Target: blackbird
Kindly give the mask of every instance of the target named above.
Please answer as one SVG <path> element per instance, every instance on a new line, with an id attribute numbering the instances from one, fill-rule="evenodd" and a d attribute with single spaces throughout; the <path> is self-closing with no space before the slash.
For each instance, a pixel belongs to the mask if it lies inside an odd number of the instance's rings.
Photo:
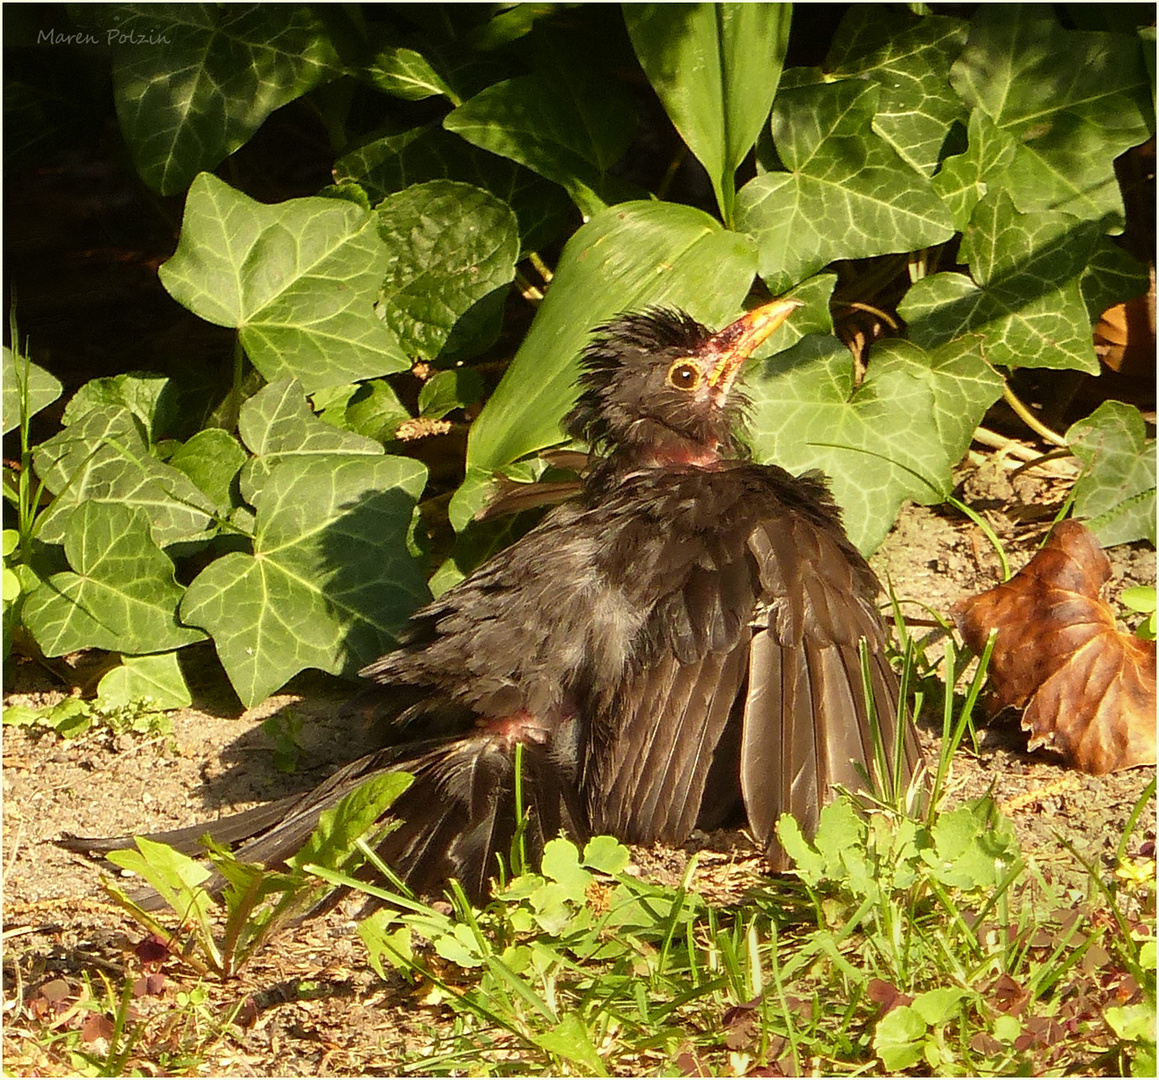
<path id="1" fill-rule="evenodd" d="M 370 775 L 393 768 L 414 774 L 414 782 L 389 812 L 403 823 L 380 843 L 380 855 L 419 893 L 439 894 L 452 876 L 479 902 L 515 835 L 517 747 L 523 805 L 529 810 L 526 843 L 533 853 L 562 831 L 576 839 L 607 832 L 627 842 L 684 841 L 692 831 L 744 818 L 774 871 L 788 868 L 773 826 L 788 811 L 810 836 L 835 785 L 863 788 L 859 769 L 880 776 L 875 744 L 891 762 L 900 736 L 906 782 L 921 758 L 911 725 L 897 726 L 899 688 L 887 658 L 874 573 L 846 536 L 823 479 L 749 462 L 735 433 L 747 402 L 734 383 L 744 360 L 800 306 L 784 298 L 761 306 L 715 334 L 682 311 L 660 309 L 624 314 L 597 329 L 583 356 L 579 399 L 563 423 L 568 434 L 588 442 L 594 456 L 577 497 L 549 512 L 537 527 L 412 617 L 398 648 L 365 668 L 362 675 L 383 688 L 393 743 L 342 768 L 313 791 L 207 824 L 154 836 L 190 850 L 207 831 L 219 843 L 244 841 L 236 853 L 243 860 L 276 865 L 299 849 L 324 811 Z M 877 721 L 865 699 L 859 643 L 866 642 Z M 107 850 L 133 842 L 121 837 L 100 841 L 70 839 L 74 850 Z"/>

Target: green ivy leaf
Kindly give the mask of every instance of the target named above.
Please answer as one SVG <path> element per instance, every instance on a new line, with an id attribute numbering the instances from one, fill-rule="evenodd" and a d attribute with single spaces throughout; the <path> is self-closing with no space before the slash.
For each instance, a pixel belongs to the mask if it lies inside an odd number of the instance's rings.
<path id="1" fill-rule="evenodd" d="M 484 483 L 487 475 L 522 456 L 561 441 L 559 421 L 575 401 L 579 354 L 593 327 L 624 311 L 662 304 L 683 307 L 707 325 L 718 326 L 737 313 L 751 285 L 757 259 L 750 239 L 724 230 L 712 217 L 690 207 L 662 202 L 635 202 L 618 205 L 592 219 L 569 240 L 560 258 L 551 287 L 508 371 L 472 426 L 467 452 L 468 482 Z"/>
<path id="2" fill-rule="evenodd" d="M 456 368 L 437 372 L 424 383 L 419 393 L 418 403 L 420 415 L 432 419 L 438 419 L 455 409 L 477 402 L 481 398 L 484 388 L 482 376 L 475 370 L 468 368 Z"/>
<path id="3" fill-rule="evenodd" d="M 753 146 L 769 114 L 777 90 L 788 42 L 792 8 L 782 4 L 721 3 L 717 4 L 624 4 L 623 14 L 636 56 L 680 135 L 708 172 L 723 219 L 731 222 L 735 192 L 734 173 Z"/>
<path id="4" fill-rule="evenodd" d="M 248 141 L 269 114 L 319 84 L 342 75 L 344 69 L 317 15 L 309 5 L 127 4 L 104 7 L 113 20 L 100 26 L 102 40 L 114 29 L 121 34 L 114 41 L 114 92 L 118 116 L 136 166 L 145 182 L 164 195 L 183 193 L 198 172 L 212 168 Z"/>
<path id="5" fill-rule="evenodd" d="M 100 407 L 86 412 L 75 422 L 36 448 L 33 457 L 37 473 L 57 497 L 38 520 L 38 538 L 47 543 L 62 543 L 72 514 L 80 507 L 94 502 L 143 509 L 148 513 L 154 539 L 162 548 L 179 541 L 203 538 L 211 524 L 210 502 L 185 474 L 151 456 L 137 419 L 125 408 Z"/>
<path id="6" fill-rule="evenodd" d="M 1127 35 L 1063 30 L 1047 9 L 1028 4 L 982 5 L 973 18 L 966 48 L 951 70 L 951 82 L 966 105 L 979 109 L 1014 140 L 1014 158 L 1002 172 L 1002 185 L 1022 212 L 1063 211 L 1085 220 L 1122 221 L 1122 201 L 1112 164 L 1117 154 L 1146 141 L 1152 133 L 1151 85 L 1138 39 Z"/>
<path id="7" fill-rule="evenodd" d="M 882 87 L 872 129 L 914 169 L 928 177 L 935 171 L 947 131 L 955 121 L 965 120 L 966 110 L 948 82 L 951 65 L 961 52 L 967 37 L 967 24 L 961 20 L 931 14 L 915 19 L 908 28 L 900 28 L 894 19 L 882 18 L 882 10 L 874 5 L 853 5 L 843 18 L 825 63 L 827 80 L 844 78 L 869 79 Z"/>
<path id="8" fill-rule="evenodd" d="M 389 253 L 376 312 L 408 355 L 430 360 L 474 355 L 488 347 L 498 336 L 507 286 L 512 281 L 519 252 L 518 222 L 510 209 L 489 193 L 470 185 L 438 179 L 408 188 L 387 198 L 377 209 L 379 232 Z"/>
<path id="9" fill-rule="evenodd" d="M 376 202 L 413 184 L 442 179 L 460 181 L 484 189 L 509 206 L 518 218 L 522 252 L 533 251 L 551 242 L 564 231 L 575 209 L 563 189 L 512 160 L 478 148 L 440 127 L 422 127 L 376 139 L 347 153 L 335 163 L 334 172 L 339 181 L 356 180 Z"/>
<path id="10" fill-rule="evenodd" d="M 140 420 L 150 446 L 155 446 L 172 428 L 179 418 L 179 407 L 174 384 L 167 376 L 151 373 L 129 373 L 111 377 L 94 379 L 82 386 L 67 404 L 61 422 L 66 426 L 76 422 L 83 414 L 96 408 L 124 407 Z"/>
<path id="11" fill-rule="evenodd" d="M 204 638 L 200 630 L 177 624 L 176 611 L 184 590 L 176 583 L 173 564 L 151 537 L 149 518 L 143 509 L 122 503 L 87 501 L 78 507 L 69 519 L 63 538 L 65 553 L 72 570 L 53 575 L 26 598 L 22 614 L 24 624 L 47 655 L 55 656 L 89 647 L 138 654 L 172 650 Z"/>
<path id="12" fill-rule="evenodd" d="M 851 540 L 865 553 L 874 550 L 884 537 L 905 497 L 928 504 L 942 500 L 952 488 L 950 469 L 959 460 L 986 408 L 1002 394 L 1003 381 L 981 360 L 979 338 L 964 339 L 929 354 L 908 341 L 893 340 L 876 345 L 863 383 L 855 387 L 852 359 L 843 345 L 832 337 L 810 336 L 788 351 L 775 355 L 746 377 L 747 392 L 753 403 L 750 427 L 755 460 L 778 464 L 794 473 L 820 468 L 829 478 Z"/>
<path id="13" fill-rule="evenodd" d="M 951 271 L 921 279 L 911 288 L 897 310 L 909 323 L 912 340 L 930 348 L 968 332 L 985 334 L 987 358 L 994 366 L 1070 368 L 1097 375 L 1099 369 L 1091 334 L 1091 322 L 1084 291 L 1095 291 L 1103 298 L 1113 290 L 1090 281 L 1097 252 L 1110 243 L 1094 223 L 1084 223 L 1066 213 L 1020 214 L 1004 190 L 988 195 L 977 204 L 963 241 L 960 258 L 968 261 L 973 279 Z"/>
<path id="14" fill-rule="evenodd" d="M 212 563 L 191 583 L 182 605 L 182 618 L 208 631 L 237 694 L 248 707 L 258 703 L 302 669 L 312 667 L 335 674 L 351 672 L 390 649 L 410 613 L 429 598 L 419 562 L 409 554 L 407 540 L 414 506 L 425 484 L 426 468 L 411 459 L 337 453 L 283 458 L 272 467 L 252 499 L 257 515 L 253 555 L 233 551 Z"/>
<path id="15" fill-rule="evenodd" d="M 192 705 L 192 697 L 179 664 L 176 652 L 171 651 L 154 655 L 138 656 L 124 656 L 121 663 L 102 677 L 97 688 L 97 702 L 101 709 L 112 709 L 127 706 L 133 702 L 148 698 L 157 709 L 166 710 L 184 708 Z"/>
<path id="16" fill-rule="evenodd" d="M 540 42 L 545 71 L 492 84 L 450 113 L 444 121 L 444 127 L 484 150 L 509 158 L 564 187 L 583 213 L 591 217 L 613 201 L 619 185 L 610 175 L 610 170 L 628 148 L 636 126 L 633 100 L 602 72 L 590 69 L 580 58 L 569 54 L 565 43 L 546 36 Z"/>
<path id="17" fill-rule="evenodd" d="M 788 171 L 760 174 L 740 191 L 737 204 L 737 228 L 752 235 L 759 242 L 759 272 L 773 293 L 779 293 L 836 259 L 852 259 L 913 250 L 947 241 L 954 233 L 951 215 L 925 178 L 919 175 L 871 129 L 881 94 L 880 85 L 853 80 L 781 90 L 773 107 L 772 130 L 778 156 Z"/>
<path id="18" fill-rule="evenodd" d="M 16 358 L 11 349 L 3 347 L 2 391 L 2 434 L 17 429 L 21 423 L 22 389 L 27 379 L 27 391 L 25 395 L 25 406 L 26 416 L 31 417 L 60 397 L 62 390 L 60 382 L 47 371 L 23 357 Z"/>
<path id="19" fill-rule="evenodd" d="M 1084 465 L 1084 471 L 1074 486 L 1075 516 L 1083 519 L 1105 548 L 1143 538 L 1156 545 L 1156 440 L 1146 438 L 1145 421 L 1137 408 L 1115 401 L 1106 401 L 1089 416 L 1071 426 L 1066 433 L 1067 444 Z"/>
<path id="20" fill-rule="evenodd" d="M 261 205 L 208 173 L 199 175 L 188 192 L 178 250 L 159 270 L 163 285 L 176 300 L 209 322 L 236 328 L 250 360 L 269 382 L 293 374 L 310 390 L 404 370 L 410 365 L 405 353 L 374 314 L 373 308 L 389 257 L 377 234 L 375 218 L 348 201 L 322 198 L 293 199 L 273 206 Z"/>
<path id="21" fill-rule="evenodd" d="M 382 446 L 375 440 L 353 432 L 339 430 L 315 417 L 309 408 L 299 384 L 289 377 L 270 383 L 246 402 L 239 411 L 238 432 L 254 456 L 242 466 L 241 489 L 244 498 L 253 505 L 270 472 L 281 462 L 288 460 L 308 460 L 322 456 L 341 455 L 380 456 L 383 452 Z"/>
<path id="22" fill-rule="evenodd" d="M 227 513 L 234 506 L 233 481 L 248 458 L 236 439 L 223 429 L 210 427 L 198 432 L 185 442 L 170 456 L 168 464 L 186 475 L 210 500 L 219 513 Z"/>
<path id="23" fill-rule="evenodd" d="M 417 101 L 440 95 L 447 97 L 454 105 L 462 104 L 456 94 L 423 55 L 415 50 L 398 46 L 386 45 L 379 50 L 365 70 L 371 82 L 379 89 L 392 96 L 411 101 Z"/>
<path id="24" fill-rule="evenodd" d="M 991 183 L 999 183 L 1014 159 L 1017 144 L 1013 136 L 1001 129 L 981 109 L 975 109 L 970 114 L 967 126 L 968 136 L 967 149 L 961 154 L 948 157 L 939 172 L 931 182 L 934 189 L 952 211 L 956 230 L 965 233 L 977 203 L 986 195 Z"/>

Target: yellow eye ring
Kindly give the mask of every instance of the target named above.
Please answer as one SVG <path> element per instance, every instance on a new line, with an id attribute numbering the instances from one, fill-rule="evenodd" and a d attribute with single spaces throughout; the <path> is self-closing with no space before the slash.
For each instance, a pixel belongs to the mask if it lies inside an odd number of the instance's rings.
<path id="1" fill-rule="evenodd" d="M 667 374 L 667 381 L 669 385 L 676 389 L 684 391 L 693 391 L 699 386 L 703 378 L 703 374 L 700 367 L 686 359 L 675 361 L 670 367 Z"/>

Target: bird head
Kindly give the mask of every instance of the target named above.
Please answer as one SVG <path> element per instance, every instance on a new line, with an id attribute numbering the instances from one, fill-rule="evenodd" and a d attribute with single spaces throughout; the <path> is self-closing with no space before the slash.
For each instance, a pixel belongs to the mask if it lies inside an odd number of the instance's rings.
<path id="1" fill-rule="evenodd" d="M 707 466 L 736 451 L 733 431 L 747 400 L 733 385 L 744 362 L 801 304 L 798 300 L 778 299 L 755 309 L 716 334 L 683 311 L 659 308 L 624 314 L 597 329 L 581 360 L 580 398 L 563 423 L 567 432 L 607 454 L 619 456 L 635 467 L 679 463 Z"/>

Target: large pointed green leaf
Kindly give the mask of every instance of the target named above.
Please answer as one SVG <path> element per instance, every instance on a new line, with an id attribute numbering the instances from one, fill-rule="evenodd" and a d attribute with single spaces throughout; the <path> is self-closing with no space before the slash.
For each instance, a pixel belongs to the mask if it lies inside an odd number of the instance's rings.
<path id="1" fill-rule="evenodd" d="M 151 522 L 154 540 L 164 548 L 177 541 L 200 539 L 210 525 L 211 502 L 185 474 L 151 456 L 139 423 L 127 408 L 104 406 L 89 411 L 34 451 L 34 465 L 49 491 L 58 496 L 38 520 L 38 538 L 48 543 L 62 543 L 71 514 L 79 507 L 93 502 L 142 508 Z"/>
<path id="2" fill-rule="evenodd" d="M 521 76 L 489 86 L 446 116 L 444 127 L 479 147 L 515 161 L 564 187 L 580 209 L 590 217 L 615 200 L 614 194 L 621 186 L 609 171 L 627 149 L 635 128 L 635 110 L 631 97 L 607 77 L 607 73 L 591 68 L 579 55 L 571 55 L 562 41 L 547 35 L 540 42 L 540 59 L 554 61 L 537 74 Z"/>
<path id="3" fill-rule="evenodd" d="M 299 198 L 271 206 L 261 205 L 206 172 L 194 181 L 187 199 L 180 240 L 175 255 L 159 269 L 163 285 L 176 300 L 210 323 L 237 328 L 250 360 L 269 382 L 291 374 L 310 390 L 404 370 L 410 365 L 405 353 L 373 311 L 389 255 L 377 234 L 374 216 L 344 199 Z"/>
<path id="4" fill-rule="evenodd" d="M 826 61 L 826 78 L 866 78 L 879 84 L 882 90 L 872 128 L 912 167 L 928 177 L 935 171 L 948 128 L 955 120 L 964 120 L 967 112 L 948 82 L 950 66 L 963 50 L 968 26 L 959 19 L 930 15 L 915 19 L 909 28 L 899 28 L 895 11 L 887 19 L 877 4 L 852 5 L 842 20 Z"/>
<path id="5" fill-rule="evenodd" d="M 1002 173 L 1002 182 L 1022 212 L 1060 210 L 1088 220 L 1121 219 L 1122 204 L 1113 166 L 1114 158 L 1125 149 L 1143 143 L 1153 132 L 1152 81 L 1148 75 L 1139 41 L 1134 36 L 1062 30 L 1048 7 L 1038 5 L 982 4 L 973 18 L 967 48 L 951 70 L 951 83 L 968 106 L 981 109 L 1000 129 L 1015 138 L 1015 158 Z"/>
<path id="6" fill-rule="evenodd" d="M 498 335 L 507 287 L 513 279 L 519 251 L 519 225 L 511 209 L 484 189 L 445 179 L 412 186 L 388 198 L 376 208 L 379 231 L 389 253 L 378 309 L 379 315 L 410 356 L 430 360 L 441 356 L 445 360 L 473 356 L 490 346 Z"/>
<path id="7" fill-rule="evenodd" d="M 982 110 L 976 109 L 971 112 L 968 122 L 968 144 L 965 152 L 947 158 L 931 183 L 934 189 L 952 211 L 956 230 L 965 233 L 976 204 L 986 195 L 992 182 L 1001 183 L 1002 177 L 1014 158 L 1016 150 L 1016 140 L 1009 133 L 1002 131 Z"/>
<path id="8" fill-rule="evenodd" d="M 701 3 L 673 4 L 625 4 L 622 11 L 636 55 L 678 132 L 708 172 L 723 219 L 731 223 L 735 194 L 734 173 L 755 143 L 773 104 L 787 48 L 792 4 Z"/>
<path id="9" fill-rule="evenodd" d="M 258 703 L 302 669 L 311 667 L 334 673 L 351 672 L 390 649 L 409 614 L 429 597 L 419 561 L 409 554 L 407 541 L 414 505 L 425 483 L 426 469 L 407 458 L 332 454 L 284 459 L 274 466 L 254 498 L 256 529 L 253 554 L 230 553 L 210 564 L 191 584 L 182 603 L 182 619 L 209 631 L 222 663 L 238 695 L 248 707 Z"/>
<path id="10" fill-rule="evenodd" d="M 956 272 L 941 273 L 919 280 L 908 292 L 898 310 L 909 324 L 912 339 L 930 348 L 966 333 L 984 333 L 988 360 L 998 366 L 1071 368 L 1096 374 L 1099 370 L 1091 335 L 1091 317 L 1083 294 L 1092 291 L 1105 298 L 1110 292 L 1089 279 L 1101 273 L 1099 254 L 1109 243 L 1097 223 L 1085 222 L 1062 212 L 1019 214 L 1007 193 L 989 194 L 977 204 L 962 244 L 960 257 L 969 262 L 972 278 Z M 1128 289 L 1123 299 L 1146 288 L 1141 274 L 1134 284 L 1121 271 L 1121 260 L 1114 260 L 1112 287 Z"/>
<path id="11" fill-rule="evenodd" d="M 760 247 L 760 275 L 777 294 L 836 259 L 852 259 L 917 249 L 948 240 L 954 232 L 951 214 L 926 181 L 871 129 L 882 89 L 875 83 L 852 80 L 780 90 L 773 108 L 772 130 L 777 153 L 788 171 L 762 173 L 743 188 L 737 199 L 737 227 L 754 236 Z"/>
<path id="12" fill-rule="evenodd" d="M 73 570 L 53 575 L 26 598 L 22 614 L 23 622 L 47 656 L 55 656 L 85 648 L 97 648 L 138 654 L 168 651 L 204 638 L 200 630 L 177 624 L 176 611 L 184 589 L 175 581 L 173 564 L 152 539 L 148 515 L 140 508 L 120 503 L 85 502 L 70 517 L 64 537 L 65 554 Z"/>
<path id="13" fill-rule="evenodd" d="M 856 386 L 853 362 L 848 350 L 833 337 L 808 336 L 791 350 L 774 355 L 744 380 L 752 403 L 751 433 L 755 460 L 775 463 L 795 473 L 818 468 L 828 475 L 851 540 L 866 553 L 876 548 L 889 529 L 904 497 L 927 503 L 942 500 L 951 488 L 950 470 L 964 452 L 985 409 L 1002 394 L 1002 380 L 981 360 L 979 339 L 966 339 L 929 354 L 907 341 L 888 341 L 875 346 L 864 382 Z"/>
<path id="14" fill-rule="evenodd" d="M 183 192 L 199 171 L 211 169 L 248 140 L 271 112 L 319 84 L 342 75 L 343 68 L 316 13 L 306 4 L 197 4 L 93 5 L 105 15 L 100 28 L 101 40 L 114 48 L 114 92 L 119 119 L 137 168 L 146 182 L 166 196 Z"/>
<path id="15" fill-rule="evenodd" d="M 593 327 L 620 313 L 659 303 L 683 307 L 706 324 L 716 326 L 737 312 L 754 279 L 755 253 L 749 238 L 724 230 L 713 218 L 693 208 L 661 202 L 638 202 L 619 205 L 595 217 L 572 237 L 561 255 L 552 285 L 508 371 L 472 427 L 467 456 L 469 469 L 486 474 L 530 453 L 560 441 L 559 420 L 574 402 L 578 356 Z"/>

